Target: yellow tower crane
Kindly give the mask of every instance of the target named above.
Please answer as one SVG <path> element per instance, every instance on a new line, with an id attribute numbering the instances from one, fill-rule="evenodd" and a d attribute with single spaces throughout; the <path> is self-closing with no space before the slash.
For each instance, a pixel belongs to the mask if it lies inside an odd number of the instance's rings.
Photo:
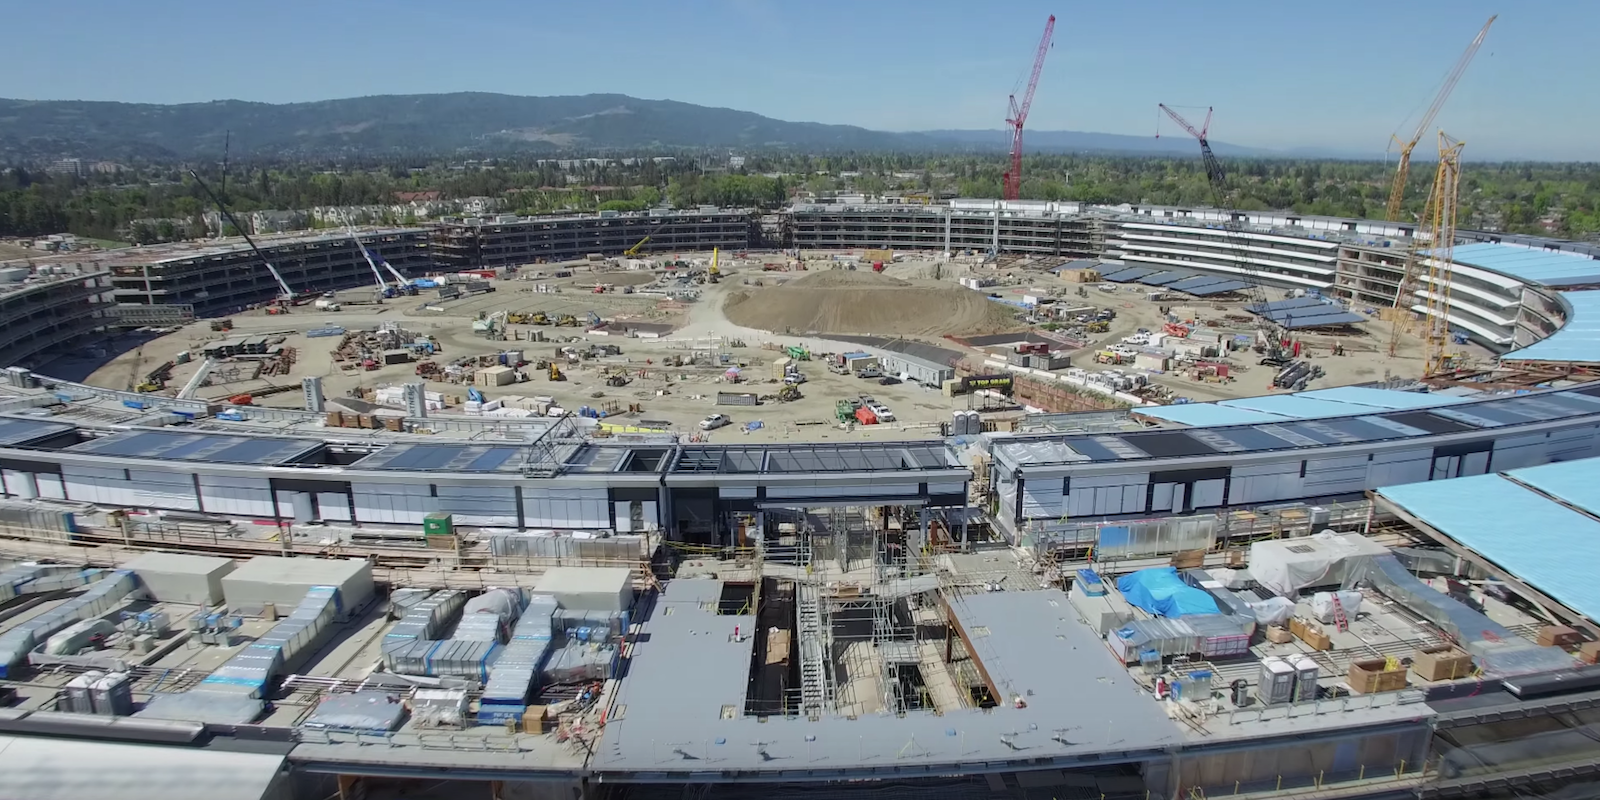
<path id="1" fill-rule="evenodd" d="M 647 235 L 622 254 L 626 257 L 632 257 L 638 254 L 641 250 L 650 240 L 651 236 Z"/>
<path id="2" fill-rule="evenodd" d="M 1490 28 L 1497 18 L 1496 14 L 1491 17 L 1468 46 L 1446 77 L 1431 105 L 1422 116 L 1414 134 L 1409 141 L 1401 141 L 1397 135 L 1392 137 L 1393 143 L 1400 145 L 1397 170 L 1394 176 L 1386 211 L 1386 220 L 1397 221 L 1401 212 L 1408 175 L 1411 153 L 1430 128 L 1434 120 L 1485 39 Z"/>
<path id="3" fill-rule="evenodd" d="M 1421 312 L 1424 317 L 1427 362 L 1431 371 L 1435 361 L 1433 334 L 1435 320 L 1444 320 L 1444 339 L 1448 341 L 1450 258 L 1453 248 L 1459 180 L 1459 155 L 1463 144 L 1439 130 L 1440 161 L 1420 220 L 1421 228 L 1413 238 L 1405 256 L 1395 304 L 1397 310 L 1392 320 L 1387 352 L 1390 358 L 1396 357 L 1401 336 L 1410 330 L 1411 313 Z M 1417 281 L 1425 270 L 1427 287 L 1418 292 Z"/>
<path id="4" fill-rule="evenodd" d="M 1427 299 L 1426 376 L 1442 373 L 1455 367 L 1455 357 L 1447 351 L 1452 343 L 1450 331 L 1451 289 L 1454 265 L 1452 258 L 1456 232 L 1461 164 L 1460 157 L 1464 144 L 1441 131 L 1438 135 L 1439 145 L 1439 158 L 1432 201 L 1432 215 L 1426 221 L 1433 246 L 1429 254 L 1428 288 L 1425 293 Z"/>

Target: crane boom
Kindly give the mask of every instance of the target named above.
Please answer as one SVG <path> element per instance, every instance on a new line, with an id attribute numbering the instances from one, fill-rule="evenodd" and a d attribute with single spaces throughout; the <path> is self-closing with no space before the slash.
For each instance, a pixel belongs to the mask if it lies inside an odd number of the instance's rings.
<path id="1" fill-rule="evenodd" d="M 1249 287 L 1248 293 L 1256 307 L 1264 309 L 1268 299 L 1258 271 L 1251 266 L 1250 255 L 1241 240 L 1242 226 L 1230 200 L 1226 170 L 1211 148 L 1208 135 L 1214 109 L 1209 107 L 1204 121 L 1198 128 L 1164 103 L 1157 107 L 1199 142 L 1207 180 L 1213 194 L 1214 204 L 1225 216 L 1221 226 L 1227 234 L 1224 238 L 1239 266 L 1239 270 Z M 1260 317 L 1262 324 L 1262 337 L 1268 357 L 1281 357 L 1284 331 L 1263 313 Z"/>
<path id="2" fill-rule="evenodd" d="M 1055 15 L 1048 18 L 1035 58 L 1022 102 L 1020 107 L 1014 94 L 1009 97 L 1009 115 L 1006 121 L 1013 133 L 1010 155 L 1010 166 L 1003 178 L 1003 195 L 1006 200 L 1018 200 L 1020 193 L 1020 183 L 1023 128 L 1031 107 L 1044 62 L 1052 43 Z"/>
<path id="3" fill-rule="evenodd" d="M 1392 140 L 1400 145 L 1399 157 L 1386 210 L 1386 220 L 1397 221 L 1402 209 L 1412 152 L 1425 135 L 1484 41 L 1498 15 L 1493 15 L 1485 24 L 1463 53 L 1447 75 L 1432 103 L 1421 118 L 1415 132 L 1409 141 L 1401 141 L 1396 134 Z"/>
<path id="4" fill-rule="evenodd" d="M 340 215 L 354 243 L 364 256 L 374 276 L 378 290 L 381 294 L 387 287 L 383 277 L 370 253 L 361 241 L 347 214 L 341 211 Z"/>
<path id="5" fill-rule="evenodd" d="M 282 302 L 287 303 L 291 302 L 295 296 L 292 290 L 275 267 L 258 248 L 247 232 L 245 227 L 238 221 L 223 202 L 199 176 L 193 169 L 188 169 L 189 174 L 218 207 L 219 211 L 240 233 L 252 251 L 263 263 L 280 288 Z"/>

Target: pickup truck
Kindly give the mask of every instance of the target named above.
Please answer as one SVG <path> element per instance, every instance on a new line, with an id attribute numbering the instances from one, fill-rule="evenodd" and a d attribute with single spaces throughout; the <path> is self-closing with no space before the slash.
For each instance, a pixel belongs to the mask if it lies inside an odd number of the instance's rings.
<path id="1" fill-rule="evenodd" d="M 872 366 L 861 369 L 856 372 L 856 377 L 863 379 L 874 379 L 884 377 L 882 372 L 877 366 Z"/>

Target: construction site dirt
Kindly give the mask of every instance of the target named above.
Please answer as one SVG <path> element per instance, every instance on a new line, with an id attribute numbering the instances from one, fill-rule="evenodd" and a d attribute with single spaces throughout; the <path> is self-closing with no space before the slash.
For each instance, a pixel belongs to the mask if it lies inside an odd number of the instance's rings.
<path id="1" fill-rule="evenodd" d="M 773 278 L 756 268 L 725 267 L 720 283 L 694 283 L 645 271 L 595 271 L 589 266 L 538 265 L 548 276 L 495 279 L 492 292 L 441 302 L 430 293 L 376 305 L 350 303 L 371 289 L 340 294 L 338 311 L 301 306 L 285 316 L 236 315 L 230 331 L 214 331 L 205 320 L 122 353 L 92 372 L 89 383 L 124 390 L 164 361 L 178 361 L 160 395 L 172 396 L 191 379 L 207 347 L 221 339 L 269 335 L 297 354 L 286 374 L 251 379 L 252 372 L 223 361 L 194 396 L 219 401 L 248 394 L 258 406 L 299 407 L 301 377 L 321 376 L 327 398 L 372 397 L 376 389 L 418 380 L 419 367 L 428 374 L 427 388 L 447 399 L 441 414 L 459 414 L 470 388 L 441 372 L 452 362 L 466 360 L 460 381 L 508 350 L 521 351 L 524 364 L 506 385 L 474 385 L 487 398 L 542 398 L 571 413 L 585 407 L 608 411 L 606 422 L 626 429 L 665 420 L 678 435 L 720 441 L 911 439 L 937 436 L 955 409 L 1006 407 L 1001 399 L 942 394 L 940 387 L 835 374 L 821 361 L 822 355 L 863 350 L 860 343 L 828 339 L 825 333 L 784 334 L 740 324 L 739 303 L 724 302 L 752 289 L 746 282 Z M 1029 330 L 1021 298 L 1050 292 L 1062 303 L 1087 303 L 1117 312 L 1112 322 L 1069 358 L 1071 367 L 1095 371 L 1095 353 L 1142 328 L 1160 330 L 1164 308 L 1181 319 L 1215 322 L 1240 313 L 1244 300 L 1163 302 L 1149 300 L 1147 286 L 1076 295 L 1076 288 L 1040 271 L 987 276 L 995 284 L 976 291 L 956 285 L 953 278 L 981 273 L 982 266 L 907 258 L 888 265 L 884 275 L 845 269 L 829 275 L 816 261 L 787 288 L 849 293 L 865 285 L 877 292 L 963 293 L 978 305 L 979 329 L 929 324 L 918 329 L 884 330 L 879 322 L 830 333 L 871 333 L 917 340 L 959 353 L 968 373 L 987 371 L 1005 358 L 1003 346 L 981 351 L 940 336 Z M 1343 335 L 1297 334 L 1303 356 L 1326 373 L 1311 389 L 1417 375 L 1421 372 L 1421 343 L 1406 336 L 1396 358 L 1386 355 L 1387 324 L 1375 319 Z M 1146 375 L 1176 396 L 1207 400 L 1267 394 L 1277 369 L 1257 364 L 1253 352 L 1233 353 L 1228 380 L 1195 380 L 1179 370 Z M 315 329 L 371 330 L 388 323 L 436 348 L 395 362 L 351 365 L 334 357 L 338 336 L 307 337 Z M 860 402 L 862 394 L 893 411 L 892 423 L 867 425 L 840 423 L 840 400 Z M 806 381 L 797 385 L 799 400 L 778 401 L 784 377 L 773 365 L 791 346 L 803 348 L 814 360 L 795 362 Z M 504 321 L 536 312 L 573 318 L 573 328 Z M 719 393 L 775 397 L 751 406 L 717 405 Z M 719 412 L 732 424 L 702 431 L 699 421 Z M 505 311 L 491 338 L 472 330 Z M 666 284 L 681 289 L 676 299 L 655 291 Z M 922 314 L 946 321 L 953 316 L 930 308 Z M 594 345 L 613 345 L 620 353 L 595 352 Z M 1085 392 L 1091 406 L 1111 405 Z M 553 360 L 563 380 L 549 380 Z M 593 316 L 607 324 L 591 331 Z"/>

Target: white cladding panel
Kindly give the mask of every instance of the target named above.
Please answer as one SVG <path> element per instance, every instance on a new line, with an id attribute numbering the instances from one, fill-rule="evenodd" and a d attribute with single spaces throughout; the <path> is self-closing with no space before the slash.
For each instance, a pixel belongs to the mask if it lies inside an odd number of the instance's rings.
<path id="1" fill-rule="evenodd" d="M 202 510 L 207 512 L 235 516 L 260 518 L 273 516 L 274 504 L 269 480 L 263 478 L 199 475 Z"/>
<path id="2" fill-rule="evenodd" d="M 824 497 L 875 496 L 918 496 L 920 484 L 868 484 L 831 485 L 768 486 L 766 494 L 767 498 Z"/>
<path id="3" fill-rule="evenodd" d="M 358 522 L 376 522 L 398 524 L 422 525 L 424 515 L 438 510 L 437 498 L 433 497 L 425 486 L 405 484 L 376 484 L 352 483 L 352 491 Z"/>
<path id="4" fill-rule="evenodd" d="M 1367 488 L 1369 457 L 1365 454 L 1360 455 L 1306 460 L 1304 486 L 1305 495 L 1310 497 L 1360 492 Z"/>
<path id="5" fill-rule="evenodd" d="M 67 499 L 62 478 L 58 475 L 46 473 L 36 473 L 35 478 L 39 497 L 53 499 Z"/>
<path id="6" fill-rule="evenodd" d="M 518 527 L 516 487 L 468 487 L 440 485 L 436 487 L 438 511 L 452 513 L 457 524 L 499 527 Z"/>
<path id="7" fill-rule="evenodd" d="M 603 488 L 565 488 L 559 489 L 537 488 L 524 486 L 521 490 L 523 498 L 523 525 L 530 528 L 548 528 L 568 530 L 607 529 L 611 527 L 608 491 Z"/>
<path id="8" fill-rule="evenodd" d="M 317 493 L 316 497 L 320 518 L 327 521 L 351 521 L 349 495 L 341 492 L 328 492 L 324 493 Z"/>
<path id="9" fill-rule="evenodd" d="M 1425 481 L 1429 479 L 1431 468 L 1432 449 L 1417 449 L 1415 450 L 1393 451 L 1375 455 L 1368 467 L 1367 488 L 1373 488 Z"/>

